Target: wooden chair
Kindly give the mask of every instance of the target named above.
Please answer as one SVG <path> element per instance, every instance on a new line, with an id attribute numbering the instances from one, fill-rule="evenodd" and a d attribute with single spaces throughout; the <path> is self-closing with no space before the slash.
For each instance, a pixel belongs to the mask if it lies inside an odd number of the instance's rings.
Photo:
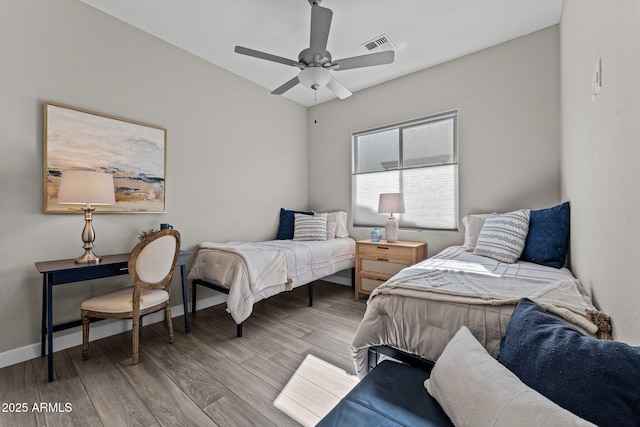
<path id="1" fill-rule="evenodd" d="M 89 356 L 89 327 L 91 318 L 111 318 L 132 319 L 133 350 L 132 363 L 137 365 L 139 358 L 139 337 L 142 326 L 142 316 L 164 309 L 169 335 L 169 342 L 173 342 L 174 338 L 170 307 L 170 285 L 180 251 L 180 235 L 178 231 L 170 229 L 160 231 L 148 236 L 139 242 L 130 254 L 128 262 L 128 270 L 133 286 L 87 299 L 81 305 L 82 329 L 83 333 L 82 356 L 85 361 Z"/>

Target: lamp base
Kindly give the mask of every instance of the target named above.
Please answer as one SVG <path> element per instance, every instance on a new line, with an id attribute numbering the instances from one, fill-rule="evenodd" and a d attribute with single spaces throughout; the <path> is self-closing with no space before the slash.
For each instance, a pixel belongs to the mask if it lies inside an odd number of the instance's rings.
<path id="1" fill-rule="evenodd" d="M 98 263 L 101 261 L 101 257 L 96 256 L 91 250 L 92 249 L 87 249 L 85 253 L 81 256 L 75 259 L 75 263 L 78 264 L 87 264 Z"/>
<path id="2" fill-rule="evenodd" d="M 399 226 L 397 221 L 393 216 L 387 219 L 385 226 L 385 236 L 388 243 L 394 243 L 398 241 L 398 232 Z"/>
<path id="3" fill-rule="evenodd" d="M 75 259 L 75 264 L 84 264 L 99 263 L 101 259 L 92 252 L 94 246 L 93 243 L 95 239 L 95 232 L 92 225 L 92 214 L 95 209 L 88 204 L 83 210 L 85 215 L 85 225 L 82 232 L 82 240 L 84 244 L 83 246 L 85 253 L 81 256 Z"/>

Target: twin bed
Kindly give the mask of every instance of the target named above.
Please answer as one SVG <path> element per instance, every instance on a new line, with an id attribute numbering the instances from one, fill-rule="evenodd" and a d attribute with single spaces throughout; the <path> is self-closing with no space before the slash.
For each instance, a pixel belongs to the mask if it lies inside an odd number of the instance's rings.
<path id="1" fill-rule="evenodd" d="M 371 294 L 365 314 L 352 342 L 352 354 L 359 377 L 365 376 L 369 368 L 368 349 L 382 346 L 419 356 L 430 361 L 436 361 L 449 341 L 464 324 L 492 355 L 497 357 L 501 339 L 504 335 L 517 301 L 526 297 L 536 302 L 551 313 L 567 321 L 588 334 L 597 335 L 598 328 L 592 315 L 597 313 L 581 284 L 567 268 L 558 269 L 524 261 L 508 264 L 487 257 L 476 255 L 460 246 L 453 246 L 422 262 L 403 270 L 378 288 Z"/>
<path id="2" fill-rule="evenodd" d="M 416 358 L 432 362 L 437 360 L 447 344 L 462 326 L 467 326 L 492 356 L 497 357 L 501 342 L 518 300 L 528 297 L 550 313 L 589 335 L 610 339 L 611 326 L 608 317 L 595 308 L 582 285 L 565 266 L 569 240 L 569 202 L 554 207 L 535 211 L 525 209 L 503 214 L 468 215 L 463 221 L 465 228 L 465 245 L 446 248 L 436 255 L 413 266 L 404 269 L 373 291 L 367 303 L 367 309 L 353 340 L 351 349 L 358 376 L 363 377 L 377 362 L 378 354 L 389 355 L 395 358 Z"/>
<path id="3" fill-rule="evenodd" d="M 277 240 L 254 243 L 234 243 L 222 244 L 206 242 L 201 243 L 188 276 L 192 283 L 192 313 L 196 314 L 197 286 L 203 286 L 228 294 L 227 303 L 227 310 L 237 325 L 237 335 L 242 337 L 242 323 L 249 317 L 256 302 L 287 290 L 309 284 L 309 306 L 313 301 L 313 281 L 347 269 L 352 269 L 355 265 L 355 241 L 347 237 L 324 240 L 305 241 L 287 240 Z"/>

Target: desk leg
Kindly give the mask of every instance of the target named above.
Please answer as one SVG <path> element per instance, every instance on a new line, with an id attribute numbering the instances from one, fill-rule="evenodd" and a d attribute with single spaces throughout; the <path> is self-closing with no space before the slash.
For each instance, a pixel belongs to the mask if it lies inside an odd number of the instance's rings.
<path id="1" fill-rule="evenodd" d="M 186 265 L 182 265 L 181 268 L 182 291 L 183 295 L 183 306 L 184 314 L 185 332 L 187 335 L 190 331 L 188 301 L 187 279 L 186 274 Z"/>
<path id="2" fill-rule="evenodd" d="M 47 281 L 46 287 L 47 291 L 47 340 L 48 374 L 48 381 L 51 382 L 53 381 L 53 330 L 52 307 L 52 285 L 48 279 Z"/>
<path id="3" fill-rule="evenodd" d="M 45 348 L 46 344 L 47 324 L 47 274 L 43 274 L 42 293 L 42 312 L 41 323 L 42 321 L 41 330 L 41 357 L 44 357 L 46 353 Z"/>

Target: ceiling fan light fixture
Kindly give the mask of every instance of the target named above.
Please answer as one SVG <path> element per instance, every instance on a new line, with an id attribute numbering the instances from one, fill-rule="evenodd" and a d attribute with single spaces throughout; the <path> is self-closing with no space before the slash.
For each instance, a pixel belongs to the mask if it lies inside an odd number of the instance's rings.
<path id="1" fill-rule="evenodd" d="M 331 78 L 330 70 L 320 67 L 310 67 L 304 69 L 299 73 L 298 78 L 299 80 L 304 86 L 315 90 L 322 87 L 326 86 Z"/>
<path id="2" fill-rule="evenodd" d="M 333 72 L 393 63 L 394 59 L 394 53 L 393 49 L 370 54 L 345 58 L 335 61 L 327 49 L 327 44 L 333 13 L 330 9 L 319 6 L 322 0 L 307 0 L 312 7 L 311 14 L 311 26 L 309 47 L 301 51 L 297 61 L 271 54 L 240 46 L 235 47 L 236 53 L 295 67 L 301 70 L 298 75 L 270 92 L 274 95 L 280 95 L 300 84 L 307 88 L 313 89 L 317 100 L 317 89 L 326 87 L 342 100 L 352 94 L 348 89 L 333 76 Z M 372 41 L 374 46 L 383 43 L 391 44 L 385 34 Z"/>

